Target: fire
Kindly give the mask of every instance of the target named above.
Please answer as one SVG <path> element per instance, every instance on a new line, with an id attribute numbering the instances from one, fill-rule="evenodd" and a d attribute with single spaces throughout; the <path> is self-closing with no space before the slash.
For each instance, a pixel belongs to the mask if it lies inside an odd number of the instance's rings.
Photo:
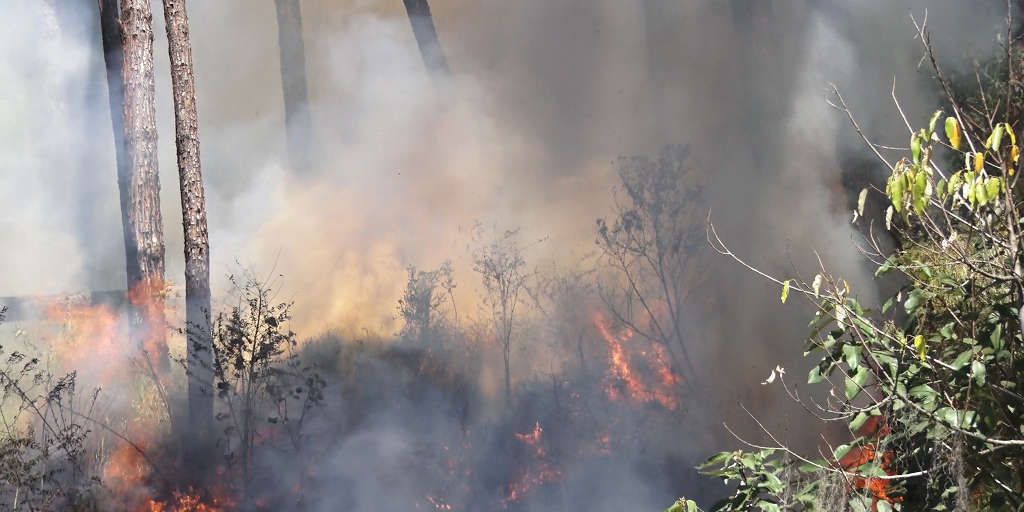
<path id="1" fill-rule="evenodd" d="M 560 481 L 563 475 L 563 470 L 552 462 L 542 444 L 543 429 L 538 421 L 532 431 L 525 433 L 515 433 L 516 438 L 529 448 L 532 460 L 525 470 L 521 472 L 517 478 L 506 487 L 506 492 L 503 502 L 505 508 L 530 493 L 533 488 L 545 485 L 549 483 Z"/>
<path id="2" fill-rule="evenodd" d="M 128 314 L 106 304 L 91 305 L 74 298 L 67 298 L 47 304 L 44 310 L 47 320 L 61 326 L 61 332 L 54 342 L 52 348 L 62 368 L 76 371 L 90 378 L 90 384 L 107 387 L 124 374 L 132 361 L 142 361 L 142 366 L 151 377 L 164 378 L 169 370 L 170 362 L 167 340 L 167 317 L 169 313 L 164 300 L 168 287 L 165 283 L 144 281 L 131 290 L 125 295 L 134 313 Z"/>
<path id="3" fill-rule="evenodd" d="M 668 362 L 665 346 L 653 341 L 649 342 L 650 351 L 639 351 L 639 356 L 643 358 L 646 365 L 657 377 L 656 382 L 633 368 L 631 354 L 627 353 L 625 344 L 633 339 L 635 332 L 631 329 L 625 328 L 613 334 L 611 323 L 600 312 L 594 315 L 594 323 L 607 343 L 609 352 L 609 367 L 606 377 L 605 392 L 610 400 L 623 399 L 622 394 L 617 384 L 623 383 L 631 401 L 642 403 L 656 402 L 670 410 L 679 408 L 680 400 L 676 393 L 683 380 L 673 372 Z"/>
<path id="4" fill-rule="evenodd" d="M 173 472 L 174 463 L 160 458 L 154 452 L 165 427 L 166 404 L 151 401 L 147 394 L 154 384 L 162 391 L 169 382 L 170 358 L 167 344 L 168 332 L 168 317 L 174 314 L 165 304 L 168 287 L 162 282 L 146 281 L 126 293 L 130 308 L 127 312 L 106 304 L 94 305 L 70 298 L 48 304 L 44 310 L 48 321 L 60 326 L 60 331 L 51 344 L 59 367 L 75 371 L 91 386 L 139 389 L 130 409 L 113 411 L 112 418 L 121 417 L 125 429 L 124 438 L 132 441 L 117 443 L 106 456 L 99 475 L 109 494 L 109 504 L 113 509 L 137 512 L 224 512 L 236 508 L 227 492 L 212 492 L 213 496 L 192 489 L 172 491 L 168 496 L 158 492 L 156 463 Z"/>
<path id="5" fill-rule="evenodd" d="M 112 378 L 120 373 L 117 362 L 124 360 L 124 349 L 119 315 L 111 308 L 105 305 L 91 306 L 55 303 L 46 307 L 46 318 L 62 326 L 61 333 L 54 342 L 53 351 L 61 368 L 95 370 L 97 374 L 89 376 L 96 378 L 98 384 L 107 384 Z M 92 361 L 106 361 L 106 365 L 87 364 Z"/>
<path id="6" fill-rule="evenodd" d="M 224 507 L 233 507 L 233 503 L 223 498 L 214 498 L 212 504 L 207 504 L 203 502 L 198 492 L 191 491 L 184 493 L 177 491 L 174 492 L 174 499 L 167 502 L 151 500 L 147 503 L 147 507 L 140 510 L 139 512 L 225 512 L 230 509 Z"/>
<path id="7" fill-rule="evenodd" d="M 889 475 L 893 475 L 897 472 L 891 467 L 896 454 L 891 450 L 886 450 L 879 454 L 875 443 L 868 443 L 862 446 L 853 447 L 840 461 L 840 465 L 847 471 L 855 471 L 862 465 L 874 461 L 879 461 L 884 472 Z M 853 485 L 858 488 L 868 490 L 873 496 L 872 510 L 877 510 L 878 501 L 885 501 L 890 503 L 901 502 L 904 498 L 891 496 L 889 492 L 892 481 L 878 478 L 862 478 L 858 477 L 853 479 Z M 859 435 L 876 439 L 880 439 L 891 434 L 891 429 L 881 416 L 871 416 L 858 431 Z"/>
<path id="8" fill-rule="evenodd" d="M 546 453 L 540 441 L 542 440 L 543 429 L 538 421 L 533 430 L 528 433 L 516 433 L 515 437 L 528 446 L 535 450 L 536 457 L 544 457 Z"/>
<path id="9" fill-rule="evenodd" d="M 439 511 L 449 511 L 453 509 L 452 505 L 449 504 L 440 499 L 428 495 L 427 498 L 428 502 L 432 505 L 433 509 Z"/>
<path id="10" fill-rule="evenodd" d="M 148 484 L 150 475 L 152 469 L 143 455 L 134 447 L 126 443 L 121 443 L 111 454 L 103 469 L 103 482 L 111 492 L 118 505 L 127 510 L 147 510 L 146 506 L 153 491 Z M 139 449 L 145 449 L 143 445 Z"/>

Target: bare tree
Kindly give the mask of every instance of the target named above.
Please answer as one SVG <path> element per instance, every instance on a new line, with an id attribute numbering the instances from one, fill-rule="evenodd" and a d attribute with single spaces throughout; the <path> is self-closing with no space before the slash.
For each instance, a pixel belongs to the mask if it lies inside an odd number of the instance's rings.
<path id="1" fill-rule="evenodd" d="M 524 290 L 528 277 L 524 272 L 525 262 L 518 240 L 518 229 L 495 234 L 486 241 L 483 227 L 478 224 L 475 229 L 474 237 L 478 246 L 473 255 L 475 271 L 481 276 L 486 294 L 484 302 L 492 315 L 496 336 L 503 349 L 505 393 L 506 401 L 511 401 L 511 349 L 516 308 L 519 304 L 520 292 Z"/>
<path id="2" fill-rule="evenodd" d="M 402 297 L 398 302 L 398 311 L 404 322 L 401 334 L 403 338 L 417 341 L 422 344 L 437 339 L 434 335 L 444 322 L 443 304 L 450 301 L 454 311 L 455 306 L 453 292 L 455 286 L 451 262 L 447 261 L 435 270 L 427 271 L 417 270 L 413 265 L 408 267 L 409 280 Z"/>
<path id="3" fill-rule="evenodd" d="M 140 315 L 148 322 L 145 348 L 147 361 L 157 361 L 157 368 L 168 369 L 169 363 L 164 325 L 163 298 L 165 267 L 165 250 L 160 202 L 160 188 L 158 168 L 153 51 L 152 13 L 150 3 L 145 0 L 121 0 L 121 41 L 123 52 L 123 121 L 124 135 L 121 152 L 125 160 L 125 166 L 118 166 L 118 179 L 125 244 L 127 285 L 133 303 L 144 308 Z M 112 13 L 109 2 L 105 2 L 105 15 L 109 17 Z M 116 85 L 113 94 L 117 94 Z"/>
<path id="4" fill-rule="evenodd" d="M 427 0 L 403 0 L 411 25 L 425 65 L 430 73 L 436 77 L 447 77 L 450 73 L 449 67 L 439 40 L 429 5 Z"/>
<path id="5" fill-rule="evenodd" d="M 172 71 L 172 83 L 174 100 L 176 141 L 184 235 L 187 342 L 187 358 L 190 377 L 188 383 L 188 416 L 191 435 L 209 436 L 212 429 L 213 413 L 213 354 L 210 313 L 211 297 L 209 282 L 209 247 L 204 189 L 202 179 L 194 73 L 186 7 L 184 0 L 163 0 L 170 60 Z"/>
<path id="6" fill-rule="evenodd" d="M 529 286 L 526 290 L 536 308 L 540 312 L 552 334 L 551 338 L 558 344 L 557 348 L 571 354 L 576 360 L 581 376 L 586 376 L 588 372 L 586 359 L 587 345 L 595 341 L 588 331 L 587 326 L 593 324 L 592 309 L 589 303 L 594 294 L 593 269 L 583 270 L 572 269 L 560 271 L 554 267 L 549 273 L 536 275 L 533 285 Z"/>
<path id="7" fill-rule="evenodd" d="M 277 17 L 280 58 L 280 69 L 285 112 L 286 132 L 290 165 L 299 172 L 308 170 L 312 160 L 313 140 L 313 133 L 310 109 L 308 99 L 308 91 L 300 0 L 275 0 Z"/>
<path id="8" fill-rule="evenodd" d="M 657 161 L 644 157 L 620 158 L 618 164 L 620 179 L 626 194 L 625 201 L 616 201 L 616 216 L 610 224 L 599 218 L 597 244 L 607 262 L 625 282 L 625 292 L 622 298 L 612 297 L 608 290 L 602 290 L 602 297 L 616 319 L 643 337 L 665 346 L 677 367 L 683 363 L 691 373 L 694 369 L 684 335 L 683 317 L 684 305 L 702 275 L 694 266 L 696 254 L 705 238 L 700 215 L 703 211 L 702 188 L 694 184 L 686 162 L 689 152 L 685 146 L 672 145 L 663 148 Z"/>

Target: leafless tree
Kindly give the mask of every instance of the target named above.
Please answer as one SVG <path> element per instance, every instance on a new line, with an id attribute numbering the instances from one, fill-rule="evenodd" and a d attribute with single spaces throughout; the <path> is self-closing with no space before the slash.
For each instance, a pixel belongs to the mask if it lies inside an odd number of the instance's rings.
<path id="1" fill-rule="evenodd" d="M 592 325 L 590 298 L 594 296 L 594 269 L 560 271 L 556 270 L 538 276 L 526 290 L 535 306 L 541 314 L 552 333 L 552 339 L 562 346 L 556 347 L 570 354 L 575 358 L 581 375 L 588 375 L 587 359 L 588 345 L 594 341 L 586 326 Z"/>
<path id="2" fill-rule="evenodd" d="M 210 312 L 211 296 L 209 281 L 209 247 L 204 189 L 202 179 L 194 73 L 186 7 L 184 0 L 163 0 L 163 4 L 172 74 L 175 120 L 176 142 L 184 236 L 186 303 L 188 382 L 188 401 L 189 435 L 207 437 L 211 434 L 213 417 L 212 370 L 213 366 Z"/>
<path id="3" fill-rule="evenodd" d="M 615 298 L 609 289 L 602 289 L 602 296 L 615 318 L 643 337 L 666 346 L 675 366 L 684 365 L 693 373 L 694 368 L 684 335 L 684 305 L 703 274 L 695 266 L 697 260 L 694 256 L 704 244 L 702 188 L 695 183 L 687 165 L 688 149 L 684 146 L 673 145 L 663 148 L 657 161 L 646 157 L 619 158 L 618 166 L 620 178 L 626 197 L 616 201 L 616 216 L 611 222 L 599 218 L 597 244 L 607 262 L 624 280 L 625 293 Z"/>
<path id="4" fill-rule="evenodd" d="M 442 306 L 450 301 L 454 311 L 455 306 L 453 292 L 455 287 L 451 262 L 447 261 L 438 268 L 430 271 L 419 271 L 413 266 L 408 267 L 409 280 L 402 297 L 398 302 L 398 311 L 405 324 L 401 333 L 403 338 L 417 340 L 422 344 L 436 338 L 434 335 L 444 321 Z"/>
<path id="5" fill-rule="evenodd" d="M 529 276 L 524 271 L 526 263 L 518 240 L 519 230 L 511 230 L 489 236 L 485 232 L 482 226 L 478 224 L 475 229 L 474 237 L 477 247 L 473 254 L 474 270 L 481 276 L 486 293 L 483 303 L 490 309 L 497 338 L 502 347 L 504 363 L 504 376 L 506 401 L 511 401 L 511 349 L 516 310 L 520 300 L 520 294 L 524 289 Z"/>

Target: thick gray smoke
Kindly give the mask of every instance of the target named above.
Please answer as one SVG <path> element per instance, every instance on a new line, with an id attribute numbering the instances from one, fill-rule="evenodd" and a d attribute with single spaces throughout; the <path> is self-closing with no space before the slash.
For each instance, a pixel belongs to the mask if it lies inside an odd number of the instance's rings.
<path id="1" fill-rule="evenodd" d="M 843 116 L 826 104 L 828 82 L 835 82 L 869 133 L 884 144 L 903 145 L 907 135 L 889 96 L 893 82 L 912 123 L 924 124 L 935 105 L 909 15 L 928 16 L 940 54 L 953 64 L 989 47 L 1005 13 L 998 2 L 853 0 L 644 0 L 431 1 L 431 9 L 454 79 L 440 87 L 427 75 L 399 0 L 302 1 L 316 154 L 313 172 L 299 176 L 287 165 L 274 7 L 272 0 L 190 2 L 215 296 L 227 289 L 224 277 L 242 267 L 285 275 L 284 293 L 296 300 L 296 330 L 309 337 L 327 331 L 389 335 L 398 329 L 393 308 L 405 282 L 404 266 L 435 267 L 449 257 L 455 264 L 459 310 L 475 314 L 479 298 L 466 248 L 474 221 L 522 228 L 525 239 L 548 238 L 526 254 L 532 266 L 558 261 L 570 266 L 593 251 L 594 219 L 608 216 L 617 175 L 611 163 L 618 155 L 655 154 L 663 144 L 689 143 L 695 167 L 709 185 L 712 217 L 729 246 L 765 270 L 788 277 L 797 271 L 813 275 L 816 249 L 830 270 L 848 277 L 866 303 L 875 299 L 870 273 L 855 249 L 848 187 L 878 176 Z M 0 21 L 0 115 L 4 116 L 0 141 L 0 296 L 123 288 L 123 251 L 96 2 L 13 0 Z M 779 291 L 728 261 L 711 259 L 714 283 L 704 298 L 691 305 L 700 338 L 692 341 L 704 382 L 684 432 L 656 432 L 657 438 L 685 444 L 687 438 L 722 439 L 716 426 L 723 417 L 738 423 L 737 400 L 768 412 L 786 401 L 779 391 L 757 385 L 777 363 L 796 366 L 807 310 L 778 304 Z M 375 476 L 399 473 L 410 450 L 408 409 L 378 406 L 359 432 L 338 442 L 329 470 L 345 476 L 351 510 L 389 509 L 385 498 L 408 501 Z M 168 66 L 160 12 L 155 21 L 161 176 L 169 280 L 180 282 L 183 269 Z M 630 507 L 607 495 L 629 496 L 629 504 L 656 507 L 674 492 L 631 471 L 567 467 L 565 480 L 575 496 L 589 496 L 582 480 L 593 479 L 592 510 L 622 510 Z M 691 447 L 661 447 L 691 465 L 698 453 Z M 451 419 L 428 417 L 419 421 L 447 432 Z M 769 419 L 779 429 L 799 422 L 780 412 Z M 538 374 L 549 365 L 527 358 L 526 368 Z"/>

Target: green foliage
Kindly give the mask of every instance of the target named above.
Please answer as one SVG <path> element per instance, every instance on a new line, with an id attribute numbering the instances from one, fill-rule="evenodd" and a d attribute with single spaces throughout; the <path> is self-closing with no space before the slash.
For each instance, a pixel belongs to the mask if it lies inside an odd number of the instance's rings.
<path id="1" fill-rule="evenodd" d="M 905 284 L 877 310 L 861 306 L 846 281 L 829 275 L 823 267 L 810 284 L 796 279 L 775 280 L 783 286 L 782 301 L 797 292 L 816 306 L 805 354 L 817 360 L 806 381 L 829 392 L 825 403 L 794 397 L 826 422 L 843 424 L 849 436 L 824 443 L 815 455 L 802 454 L 765 430 L 766 445 L 749 444 L 753 451 L 722 452 L 708 459 L 699 469 L 736 486 L 733 493 L 712 510 L 1023 510 L 1024 506 L 1024 354 L 1021 335 L 1024 293 L 1024 222 L 1016 167 L 1020 152 L 1012 124 L 996 123 L 985 133 L 962 129 L 955 117 L 945 119 L 945 141 L 934 132 L 942 113 L 937 111 L 926 128 L 911 134 L 909 154 L 892 165 L 884 191 L 891 204 L 886 221 L 901 247 L 888 255 L 870 238 L 878 266 L 877 275 L 898 274 Z M 892 225 L 892 213 L 900 214 L 899 226 Z M 942 162 L 955 162 L 950 170 Z"/>

